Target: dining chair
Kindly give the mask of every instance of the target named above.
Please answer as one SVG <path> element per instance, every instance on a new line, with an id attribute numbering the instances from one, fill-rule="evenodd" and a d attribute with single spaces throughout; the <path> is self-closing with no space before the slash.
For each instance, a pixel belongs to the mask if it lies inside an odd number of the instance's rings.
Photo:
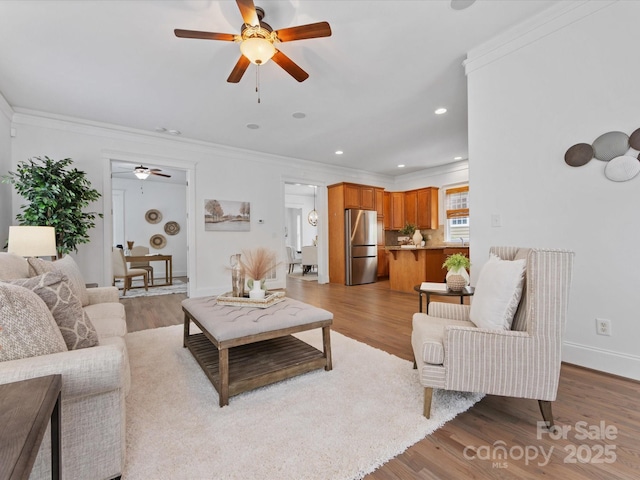
<path id="1" fill-rule="evenodd" d="M 115 286 L 115 281 L 120 278 L 124 280 L 123 292 L 123 296 L 126 295 L 127 288 L 131 290 L 132 278 L 139 276 L 143 276 L 144 287 L 148 292 L 148 271 L 144 269 L 128 269 L 127 264 L 123 250 L 119 248 L 113 248 L 112 253 L 113 283 Z"/>
<path id="2" fill-rule="evenodd" d="M 302 260 L 300 259 L 302 258 L 296 258 L 292 247 L 290 246 L 286 246 L 287 253 L 288 273 L 293 273 L 295 266 L 296 265 L 300 265 Z"/>
<path id="3" fill-rule="evenodd" d="M 150 282 L 153 287 L 154 283 L 154 277 L 153 268 L 148 261 L 137 261 L 135 262 L 129 262 L 129 266 L 132 268 L 143 269 L 149 271 L 148 275 Z M 134 246 L 131 250 L 130 256 L 144 256 L 149 254 L 149 248 L 145 246 Z"/>

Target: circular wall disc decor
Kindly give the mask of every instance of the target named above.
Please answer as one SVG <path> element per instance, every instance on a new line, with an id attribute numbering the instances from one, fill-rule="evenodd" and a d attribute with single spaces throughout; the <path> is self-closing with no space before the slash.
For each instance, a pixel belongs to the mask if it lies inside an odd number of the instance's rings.
<path id="1" fill-rule="evenodd" d="M 161 249 L 165 247 L 166 245 L 166 239 L 163 235 L 159 234 L 155 234 L 157 235 L 153 235 L 150 239 L 150 244 L 153 248 L 157 249 Z"/>
<path id="2" fill-rule="evenodd" d="M 605 176 L 610 180 L 618 182 L 622 182 L 630 180 L 640 173 L 640 161 L 632 156 L 620 156 L 609 161 L 605 167 Z"/>
<path id="3" fill-rule="evenodd" d="M 594 151 L 592 146 L 583 142 L 578 144 L 574 145 L 568 149 L 565 155 L 565 162 L 569 165 L 573 167 L 579 167 L 584 165 L 590 161 L 593 157 Z"/>
<path id="4" fill-rule="evenodd" d="M 180 227 L 178 223 L 174 221 L 170 221 L 165 224 L 164 229 L 165 233 L 169 235 L 175 235 L 180 232 Z"/>
<path id="5" fill-rule="evenodd" d="M 599 160 L 605 161 L 609 161 L 616 157 L 625 155 L 629 148 L 629 136 L 623 132 L 615 131 L 606 133 L 598 137 L 593 143 L 594 156 Z"/>
<path id="6" fill-rule="evenodd" d="M 157 210 L 155 209 L 151 209 L 146 212 L 145 217 L 146 221 L 152 224 L 156 224 L 160 222 L 162 219 L 162 214 Z"/>
<path id="7" fill-rule="evenodd" d="M 629 141 L 630 147 L 636 150 L 640 150 L 640 128 L 634 131 L 631 135 Z"/>

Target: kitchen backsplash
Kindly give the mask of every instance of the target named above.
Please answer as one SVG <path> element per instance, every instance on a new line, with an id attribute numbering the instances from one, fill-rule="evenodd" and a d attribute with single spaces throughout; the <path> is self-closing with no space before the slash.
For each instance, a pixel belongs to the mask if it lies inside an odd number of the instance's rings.
<path id="1" fill-rule="evenodd" d="M 426 240 L 426 246 L 440 246 L 444 244 L 444 225 L 440 225 L 439 229 L 433 230 L 429 229 L 425 230 L 421 230 L 422 235 L 424 240 Z M 385 231 L 385 245 L 390 246 L 396 246 L 399 244 L 398 237 L 406 236 L 401 234 L 397 231 Z"/>

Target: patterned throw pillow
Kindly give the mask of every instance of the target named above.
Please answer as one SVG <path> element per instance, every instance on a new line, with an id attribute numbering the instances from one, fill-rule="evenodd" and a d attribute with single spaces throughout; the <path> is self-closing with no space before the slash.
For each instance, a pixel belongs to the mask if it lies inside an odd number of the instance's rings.
<path id="1" fill-rule="evenodd" d="M 28 259 L 29 264 L 34 270 L 36 275 L 41 275 L 47 272 L 57 271 L 63 274 L 68 278 L 72 291 L 80 300 L 83 307 L 89 304 L 89 297 L 83 277 L 76 263 L 71 256 L 65 255 L 63 258 L 52 262 L 33 257 Z"/>
<path id="2" fill-rule="evenodd" d="M 67 351 L 63 337 L 49 310 L 42 300 L 34 293 L 20 286 L 7 284 L 0 282 L 0 361 L 6 361 Z"/>
<path id="3" fill-rule="evenodd" d="M 9 282 L 15 285 L 19 285 L 33 291 L 43 300 L 50 310 L 61 332 L 67 347 L 71 350 L 90 347 L 98 345 L 98 337 L 96 329 L 83 309 L 79 299 L 75 295 L 66 276 L 59 272 L 48 272 L 44 274 L 30 278 L 15 280 Z"/>

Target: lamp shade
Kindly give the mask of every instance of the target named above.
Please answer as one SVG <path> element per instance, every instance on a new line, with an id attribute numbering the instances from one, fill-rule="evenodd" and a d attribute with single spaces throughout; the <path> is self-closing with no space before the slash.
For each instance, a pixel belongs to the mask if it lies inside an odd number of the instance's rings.
<path id="1" fill-rule="evenodd" d="M 44 226 L 9 226 L 8 252 L 24 257 L 53 256 L 57 256 L 55 232 L 54 227 Z"/>
<path id="2" fill-rule="evenodd" d="M 263 38 L 255 37 L 244 39 L 240 46 L 241 53 L 251 62 L 258 65 L 262 65 L 270 60 L 276 52 L 274 45 L 270 41 Z"/>

